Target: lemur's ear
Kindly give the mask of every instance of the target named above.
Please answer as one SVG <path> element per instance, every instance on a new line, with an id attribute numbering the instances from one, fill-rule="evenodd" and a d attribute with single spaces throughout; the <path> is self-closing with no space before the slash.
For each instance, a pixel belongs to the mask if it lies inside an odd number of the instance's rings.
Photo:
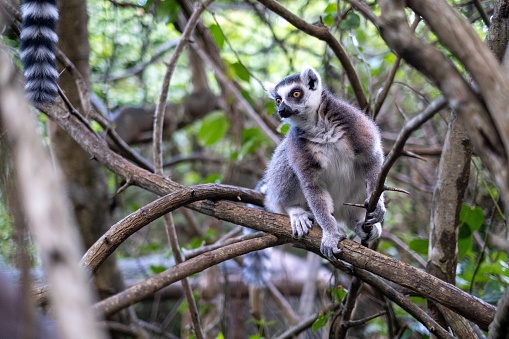
<path id="1" fill-rule="evenodd" d="M 276 94 L 275 89 L 276 85 L 272 83 L 268 82 L 263 82 L 263 86 L 266 91 L 268 95 L 271 99 L 275 99 Z"/>
<path id="2" fill-rule="evenodd" d="M 300 75 L 301 80 L 305 85 L 308 89 L 313 90 L 313 91 L 318 90 L 320 91 L 322 86 L 321 83 L 321 79 L 319 75 L 314 69 L 307 65 L 303 65 L 303 68 Z"/>

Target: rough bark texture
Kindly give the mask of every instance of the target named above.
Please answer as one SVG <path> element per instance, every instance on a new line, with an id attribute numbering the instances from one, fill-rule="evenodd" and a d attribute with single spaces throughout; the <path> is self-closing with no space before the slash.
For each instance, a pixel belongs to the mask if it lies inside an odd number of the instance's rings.
<path id="1" fill-rule="evenodd" d="M 64 131 L 51 122 L 49 128 L 52 154 L 57 162 L 61 165 L 65 180 L 66 187 L 72 203 L 78 226 L 86 248 L 92 245 L 97 239 L 109 226 L 109 216 L 106 174 L 99 164 L 95 161 Z M 87 25 L 88 16 L 85 2 L 78 0 L 59 1 L 60 19 L 58 27 L 59 43 L 58 47 L 63 51 L 76 66 L 82 75 L 86 83 L 89 83 L 90 68 L 88 60 L 89 56 L 88 29 Z M 120 277 L 113 256 L 97 273 L 95 283 L 101 297 L 105 297 L 117 291 L 121 285 Z M 59 84 L 72 104 L 83 112 L 80 103 L 80 97 L 74 80 L 69 73 L 63 72 L 59 79 Z"/>
<path id="2" fill-rule="evenodd" d="M 505 0 L 494 0 L 494 10 L 488 35 L 485 42 L 495 55 L 498 60 L 502 60 L 506 54 L 509 38 L 509 1 Z M 489 334 L 488 338 L 493 339 L 497 338 L 498 339 L 506 338 L 509 334 L 509 289 L 507 289 L 504 295 L 497 304 L 497 312 L 494 320 L 490 325 Z M 506 75 L 508 69 L 506 63 L 505 67 Z"/>
<path id="3" fill-rule="evenodd" d="M 430 240 L 426 272 L 452 284 L 455 282 L 457 258 L 457 243 L 459 227 L 459 217 L 464 194 L 468 183 L 472 150 L 470 142 L 462 122 L 454 111 L 450 115 L 448 131 L 439 167 L 438 179 L 434 191 L 430 230 Z M 428 309 L 433 318 L 446 328 L 446 322 L 437 306 L 433 302 L 428 302 Z"/>

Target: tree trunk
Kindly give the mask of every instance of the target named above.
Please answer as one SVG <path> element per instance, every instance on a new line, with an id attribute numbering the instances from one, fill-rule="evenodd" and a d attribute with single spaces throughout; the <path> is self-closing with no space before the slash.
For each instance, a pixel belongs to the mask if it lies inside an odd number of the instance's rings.
<path id="1" fill-rule="evenodd" d="M 55 161 L 60 163 L 65 179 L 65 183 L 73 208 L 81 235 L 86 248 L 90 247 L 104 232 L 108 228 L 110 220 L 106 174 L 102 167 L 86 152 L 64 131 L 50 121 L 49 132 L 52 155 Z M 90 70 L 89 64 L 88 17 L 85 1 L 77 0 L 62 0 L 58 2 L 60 14 L 60 20 L 58 25 L 59 47 L 74 64 L 82 75 L 86 83 L 89 84 Z M 121 289 L 121 279 L 113 256 L 96 272 L 95 284 L 101 299 L 112 294 Z M 59 77 L 59 85 L 75 108 L 83 112 L 79 93 L 75 85 L 75 81 L 69 73 L 64 71 Z"/>

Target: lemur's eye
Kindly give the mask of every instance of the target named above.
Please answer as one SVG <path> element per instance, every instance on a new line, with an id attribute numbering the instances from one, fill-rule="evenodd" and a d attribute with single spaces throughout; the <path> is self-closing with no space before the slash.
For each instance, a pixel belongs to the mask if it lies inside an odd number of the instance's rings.
<path id="1" fill-rule="evenodd" d="M 295 98 L 299 98 L 301 95 L 301 91 L 297 91 L 299 90 L 295 91 L 292 93 L 293 98 L 294 97 Z"/>
<path id="2" fill-rule="evenodd" d="M 280 105 L 282 101 L 282 99 L 280 98 L 276 98 L 275 102 L 276 102 L 277 105 Z"/>

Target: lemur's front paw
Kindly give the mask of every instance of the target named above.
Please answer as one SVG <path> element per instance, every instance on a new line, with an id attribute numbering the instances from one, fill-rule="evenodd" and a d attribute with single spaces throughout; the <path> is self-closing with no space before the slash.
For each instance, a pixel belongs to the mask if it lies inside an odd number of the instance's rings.
<path id="1" fill-rule="evenodd" d="M 379 223 L 383 221 L 386 210 L 384 205 L 383 203 L 379 201 L 374 211 L 370 212 L 367 213 L 366 219 L 364 222 L 365 225 L 373 225 L 377 223 Z M 365 200 L 365 206 L 367 206 L 369 200 Z"/>
<path id="2" fill-rule="evenodd" d="M 366 232 L 364 228 L 365 224 L 361 221 L 362 222 L 358 222 L 355 228 L 355 233 L 360 237 L 362 241 L 366 241 L 368 242 L 377 239 L 381 236 L 382 232 L 382 227 L 380 223 L 375 223 L 377 224 L 372 225 L 370 232 Z"/>
<path id="3" fill-rule="evenodd" d="M 312 222 L 313 224 L 312 218 L 313 218 L 311 213 L 301 208 L 292 208 L 287 210 L 290 218 L 292 230 L 292 235 L 296 237 L 301 238 L 309 233 L 309 231 L 312 227 Z"/>
<path id="4" fill-rule="evenodd" d="M 345 232 L 341 232 L 329 233 L 323 232 L 320 250 L 323 255 L 330 260 L 337 260 L 336 255 L 341 253 L 341 249 L 338 247 L 338 243 L 342 240 L 346 238 Z"/>

